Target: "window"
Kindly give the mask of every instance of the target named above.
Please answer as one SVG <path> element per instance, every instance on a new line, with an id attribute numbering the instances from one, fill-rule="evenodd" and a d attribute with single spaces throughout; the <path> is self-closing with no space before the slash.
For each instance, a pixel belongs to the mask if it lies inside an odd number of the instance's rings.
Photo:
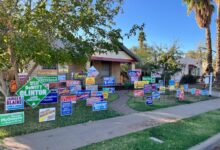
<path id="1" fill-rule="evenodd" d="M 110 75 L 111 64 L 108 62 L 102 62 L 102 75 L 105 76 L 110 76 L 111 74 Z"/>

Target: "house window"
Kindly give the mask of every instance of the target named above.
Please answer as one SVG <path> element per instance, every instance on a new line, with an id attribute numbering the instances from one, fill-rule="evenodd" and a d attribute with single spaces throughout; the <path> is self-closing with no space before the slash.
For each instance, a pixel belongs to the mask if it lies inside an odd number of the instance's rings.
<path id="1" fill-rule="evenodd" d="M 49 66 L 42 66 L 42 69 L 49 70 L 57 70 L 57 65 L 53 65 Z"/>
<path id="2" fill-rule="evenodd" d="M 105 76 L 110 76 L 111 74 L 110 72 L 111 66 L 112 65 L 108 62 L 102 62 L 102 75 Z"/>

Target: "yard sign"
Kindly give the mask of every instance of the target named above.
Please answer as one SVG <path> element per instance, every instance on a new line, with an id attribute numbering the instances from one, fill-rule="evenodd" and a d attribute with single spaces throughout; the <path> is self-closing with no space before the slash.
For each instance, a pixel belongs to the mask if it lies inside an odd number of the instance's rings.
<path id="1" fill-rule="evenodd" d="M 11 125 L 24 123 L 24 112 L 17 112 L 15 113 L 10 113 L 4 114 L 0 114 L 0 126 L 6 126 Z"/>

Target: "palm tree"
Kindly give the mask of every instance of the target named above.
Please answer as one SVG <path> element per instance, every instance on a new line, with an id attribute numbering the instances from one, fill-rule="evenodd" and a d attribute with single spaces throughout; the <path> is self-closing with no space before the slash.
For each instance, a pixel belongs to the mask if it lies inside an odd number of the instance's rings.
<path id="1" fill-rule="evenodd" d="M 211 18 L 214 11 L 214 7 L 213 4 L 211 4 L 210 0 L 183 0 L 187 6 L 188 8 L 188 14 L 193 11 L 195 12 L 195 16 L 196 20 L 197 23 L 200 28 L 204 28 L 206 31 L 206 46 L 208 51 L 207 54 L 207 60 L 208 64 L 206 70 L 207 73 L 209 73 L 213 72 L 212 61 L 212 52 L 211 35 L 210 28 Z"/>
<path id="2" fill-rule="evenodd" d="M 216 2 L 218 13 L 217 11 L 216 26 L 216 33 L 217 31 L 216 36 L 216 54 L 217 52 L 216 57 L 216 83 L 219 87 L 220 85 L 220 0 L 215 0 L 215 4 Z"/>
<path id="3" fill-rule="evenodd" d="M 145 33 L 146 32 L 142 31 L 139 33 L 138 42 L 139 40 L 139 45 L 140 49 L 143 49 L 144 47 L 144 41 L 146 41 L 146 38 Z"/>

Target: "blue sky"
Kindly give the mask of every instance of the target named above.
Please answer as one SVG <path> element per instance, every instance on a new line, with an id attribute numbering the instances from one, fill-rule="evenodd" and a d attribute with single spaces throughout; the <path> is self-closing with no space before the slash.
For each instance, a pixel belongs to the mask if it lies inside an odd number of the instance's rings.
<path id="1" fill-rule="evenodd" d="M 200 29 L 196 23 L 193 12 L 188 17 L 186 7 L 181 0 L 125 0 L 123 7 L 124 13 L 117 16 L 116 18 L 117 26 L 121 28 L 124 32 L 128 32 L 130 28 L 131 28 L 133 24 L 140 24 L 145 23 L 145 32 L 147 36 L 147 44 L 153 45 L 155 44 L 159 45 L 163 45 L 170 46 L 174 41 L 178 41 L 181 50 L 184 51 L 195 49 L 198 47 L 199 43 L 205 42 L 205 29 Z M 138 40 L 137 36 L 129 39 L 124 39 L 123 44 L 129 48 L 133 46 L 138 45 Z M 211 27 L 212 37 L 213 51 L 215 48 L 215 15 L 213 15 Z"/>

